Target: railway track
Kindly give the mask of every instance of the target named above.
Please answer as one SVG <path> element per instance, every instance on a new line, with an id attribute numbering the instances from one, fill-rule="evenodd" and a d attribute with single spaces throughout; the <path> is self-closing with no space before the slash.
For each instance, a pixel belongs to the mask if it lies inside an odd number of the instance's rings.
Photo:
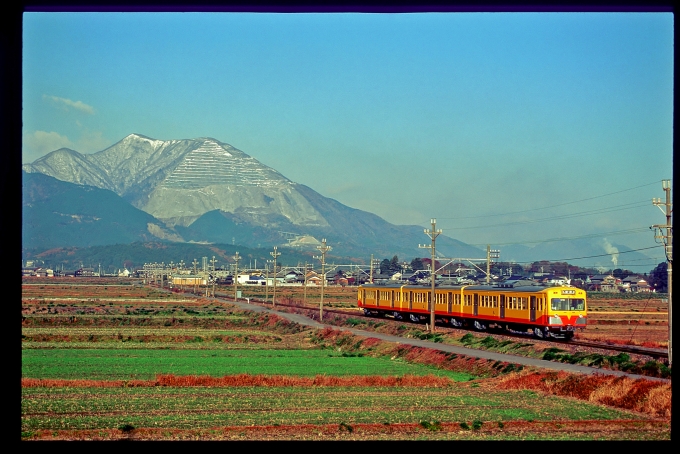
<path id="1" fill-rule="evenodd" d="M 656 359 L 668 359 L 668 350 L 643 347 L 631 345 L 618 345 L 588 341 L 572 340 L 568 342 L 571 346 L 572 345 L 616 351 L 641 355 L 649 356 Z"/>
<path id="2" fill-rule="evenodd" d="M 574 339 L 567 341 L 556 339 L 541 340 L 524 333 L 488 330 L 485 333 L 492 336 L 497 335 L 522 339 L 530 338 L 532 342 L 557 343 L 573 346 L 578 346 L 615 352 L 648 356 L 655 359 L 663 360 L 668 358 L 668 354 L 667 350 L 628 345 L 614 344 L 599 342 L 575 340 Z M 365 317 L 362 312 L 357 309 L 328 309 L 324 308 L 324 313 L 351 316 Z M 318 314 L 318 308 L 277 302 L 275 307 L 284 307 L 307 311 L 311 312 L 312 315 Z M 447 332 L 465 331 L 480 332 L 473 330 L 467 330 L 463 328 L 455 328 L 444 325 L 437 325 L 437 329 L 443 329 Z M 261 300 L 250 298 L 249 302 L 269 306 L 272 304 Z M 416 323 L 404 320 L 397 321 L 392 319 L 388 316 L 381 320 L 392 321 L 396 323 Z M 233 295 L 216 293 L 216 296 L 233 299 Z"/>

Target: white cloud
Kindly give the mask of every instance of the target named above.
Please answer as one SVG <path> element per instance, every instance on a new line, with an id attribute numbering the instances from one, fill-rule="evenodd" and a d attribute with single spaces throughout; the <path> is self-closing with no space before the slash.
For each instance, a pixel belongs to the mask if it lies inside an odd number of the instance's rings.
<path id="1" fill-rule="evenodd" d="M 43 94 L 43 99 L 49 101 L 56 106 L 61 108 L 65 110 L 69 110 L 69 108 L 73 108 L 85 113 L 92 115 L 94 114 L 94 108 L 80 101 L 73 101 L 69 99 Z"/>
<path id="2" fill-rule="evenodd" d="M 30 162 L 52 151 L 62 148 L 73 148 L 73 143 L 66 137 L 55 132 L 35 131 L 31 133 L 24 133 L 22 146 L 23 162 Z"/>

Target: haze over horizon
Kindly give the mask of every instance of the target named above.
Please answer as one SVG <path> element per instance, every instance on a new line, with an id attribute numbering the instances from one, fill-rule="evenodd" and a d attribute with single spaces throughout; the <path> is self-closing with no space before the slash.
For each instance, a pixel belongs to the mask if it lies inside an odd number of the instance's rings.
<path id="1" fill-rule="evenodd" d="M 85 154 L 101 151 L 134 132 L 159 140 L 211 137 L 236 147 L 290 179 L 351 207 L 371 212 L 392 223 L 429 226 L 431 217 L 449 237 L 480 247 L 536 243 L 563 238 L 601 238 L 604 243 L 622 243 L 652 258 L 639 271 L 650 270 L 665 257 L 648 226 L 666 221 L 651 199 L 664 197 L 660 180 L 672 179 L 673 109 L 673 13 L 466 13 L 358 14 L 178 13 L 27 13 L 23 14 L 23 163 L 29 163 L 63 146 Z"/>

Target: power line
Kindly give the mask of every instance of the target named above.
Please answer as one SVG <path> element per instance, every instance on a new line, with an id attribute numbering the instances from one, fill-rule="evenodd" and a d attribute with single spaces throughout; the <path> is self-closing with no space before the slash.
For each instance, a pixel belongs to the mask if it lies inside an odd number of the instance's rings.
<path id="1" fill-rule="evenodd" d="M 495 242 L 473 243 L 467 243 L 471 245 L 479 247 L 489 244 L 493 244 L 495 246 L 521 245 L 532 244 L 546 243 L 564 241 L 569 241 L 579 239 L 597 238 L 600 237 L 621 235 L 646 232 L 650 231 L 648 227 L 640 227 L 617 231 L 592 234 L 568 237 L 549 238 L 549 239 L 529 241 L 523 241 L 500 243 Z"/>
<path id="2" fill-rule="evenodd" d="M 591 258 L 604 257 L 608 257 L 614 255 L 618 255 L 645 250 L 657 248 L 662 247 L 657 245 L 658 246 L 653 246 L 644 248 L 640 248 L 627 251 L 620 252 L 595 255 L 589 256 L 570 258 L 555 259 L 543 260 L 550 262 L 564 262 L 572 260 L 579 260 Z M 535 260 L 533 261 L 520 261 L 514 263 L 533 263 L 537 261 Z"/>
<path id="3" fill-rule="evenodd" d="M 614 192 L 598 196 L 596 196 L 580 200 L 553 205 L 537 208 L 523 210 L 511 212 L 496 214 L 474 216 L 456 217 L 449 217 L 451 218 L 444 217 L 439 219 L 457 219 L 455 220 L 481 218 L 499 216 L 503 216 L 513 214 L 518 214 L 563 206 L 588 201 L 613 195 L 657 184 L 660 180 L 650 183 Z"/>
<path id="4" fill-rule="evenodd" d="M 634 202 L 601 209 L 593 210 L 570 214 L 532 220 L 523 221 L 507 222 L 500 224 L 483 225 L 467 227 L 455 227 L 449 228 L 446 230 L 465 230 L 494 227 L 502 227 L 512 225 L 532 224 L 533 223 L 551 221 L 567 219 L 604 213 L 618 211 L 647 206 L 648 202 L 644 201 L 645 202 Z"/>

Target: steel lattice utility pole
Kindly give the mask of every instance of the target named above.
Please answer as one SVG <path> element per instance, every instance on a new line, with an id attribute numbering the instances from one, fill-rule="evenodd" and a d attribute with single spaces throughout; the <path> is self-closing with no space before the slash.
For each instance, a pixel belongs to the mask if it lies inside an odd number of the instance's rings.
<path id="1" fill-rule="evenodd" d="M 208 272 L 207 263 L 208 263 L 207 258 L 206 256 L 202 257 L 202 276 L 206 281 L 206 296 L 208 293 L 208 280 L 207 276 Z"/>
<path id="2" fill-rule="evenodd" d="M 320 301 L 320 322 L 322 321 L 323 313 L 323 302 L 325 282 L 326 278 L 325 273 L 325 254 L 332 249 L 331 247 L 326 245 L 326 240 L 325 237 L 322 241 L 322 246 L 317 246 L 321 253 L 321 256 L 313 257 L 321 260 L 322 270 L 321 274 L 322 274 L 321 290 Z"/>
<path id="3" fill-rule="evenodd" d="M 486 280 L 487 286 L 490 282 L 490 266 L 492 259 L 498 259 L 500 256 L 500 251 L 498 250 L 492 250 L 490 249 L 490 245 L 487 245 L 487 261 Z"/>
<path id="4" fill-rule="evenodd" d="M 304 276 L 304 303 L 306 306 L 307 300 L 307 283 L 308 285 L 307 279 L 309 271 L 307 262 L 305 262 L 305 266 L 304 270 L 305 275 Z"/>
<path id="5" fill-rule="evenodd" d="M 436 219 L 432 217 L 431 222 L 432 229 L 429 232 L 426 228 L 423 232 L 431 238 L 431 246 L 425 245 L 419 245 L 419 248 L 431 248 L 431 273 L 430 277 L 431 283 L 431 291 L 430 314 L 430 331 L 432 334 L 435 330 L 435 280 L 436 273 L 435 258 L 435 243 L 436 237 L 442 233 L 442 229 L 436 230 Z"/>
<path id="6" fill-rule="evenodd" d="M 197 270 L 197 266 L 198 262 L 197 261 L 195 257 L 192 263 L 194 266 L 194 293 L 197 293 L 197 277 L 198 279 Z"/>
<path id="7" fill-rule="evenodd" d="M 212 297 L 215 297 L 215 280 L 216 282 L 215 263 L 216 263 L 215 256 L 212 256 L 211 262 L 212 266 Z"/>
<path id="8" fill-rule="evenodd" d="M 235 265 L 234 278 L 233 282 L 234 284 L 234 301 L 237 301 L 237 297 L 238 295 L 237 291 L 238 281 L 238 263 L 241 257 L 239 255 L 238 250 L 233 257 L 235 261 Z"/>
<path id="9" fill-rule="evenodd" d="M 276 290 L 277 270 L 276 261 L 277 257 L 281 255 L 282 254 L 277 252 L 277 246 L 273 246 L 274 251 L 269 253 L 272 255 L 273 259 L 274 274 L 273 289 L 273 293 L 272 302 L 274 308 L 275 306 Z"/>
<path id="10" fill-rule="evenodd" d="M 649 228 L 657 230 L 660 233 L 655 235 L 655 239 L 661 240 L 664 244 L 667 264 L 668 309 L 668 321 L 669 333 L 668 356 L 669 367 L 672 363 L 672 214 L 671 191 L 671 184 L 670 180 L 662 180 L 662 187 L 666 194 L 666 199 L 665 203 L 659 198 L 653 198 L 652 202 L 655 206 L 659 207 L 666 217 L 666 225 L 654 225 Z M 664 236 L 662 228 L 667 231 Z M 665 204 L 665 210 L 661 207 Z"/>

